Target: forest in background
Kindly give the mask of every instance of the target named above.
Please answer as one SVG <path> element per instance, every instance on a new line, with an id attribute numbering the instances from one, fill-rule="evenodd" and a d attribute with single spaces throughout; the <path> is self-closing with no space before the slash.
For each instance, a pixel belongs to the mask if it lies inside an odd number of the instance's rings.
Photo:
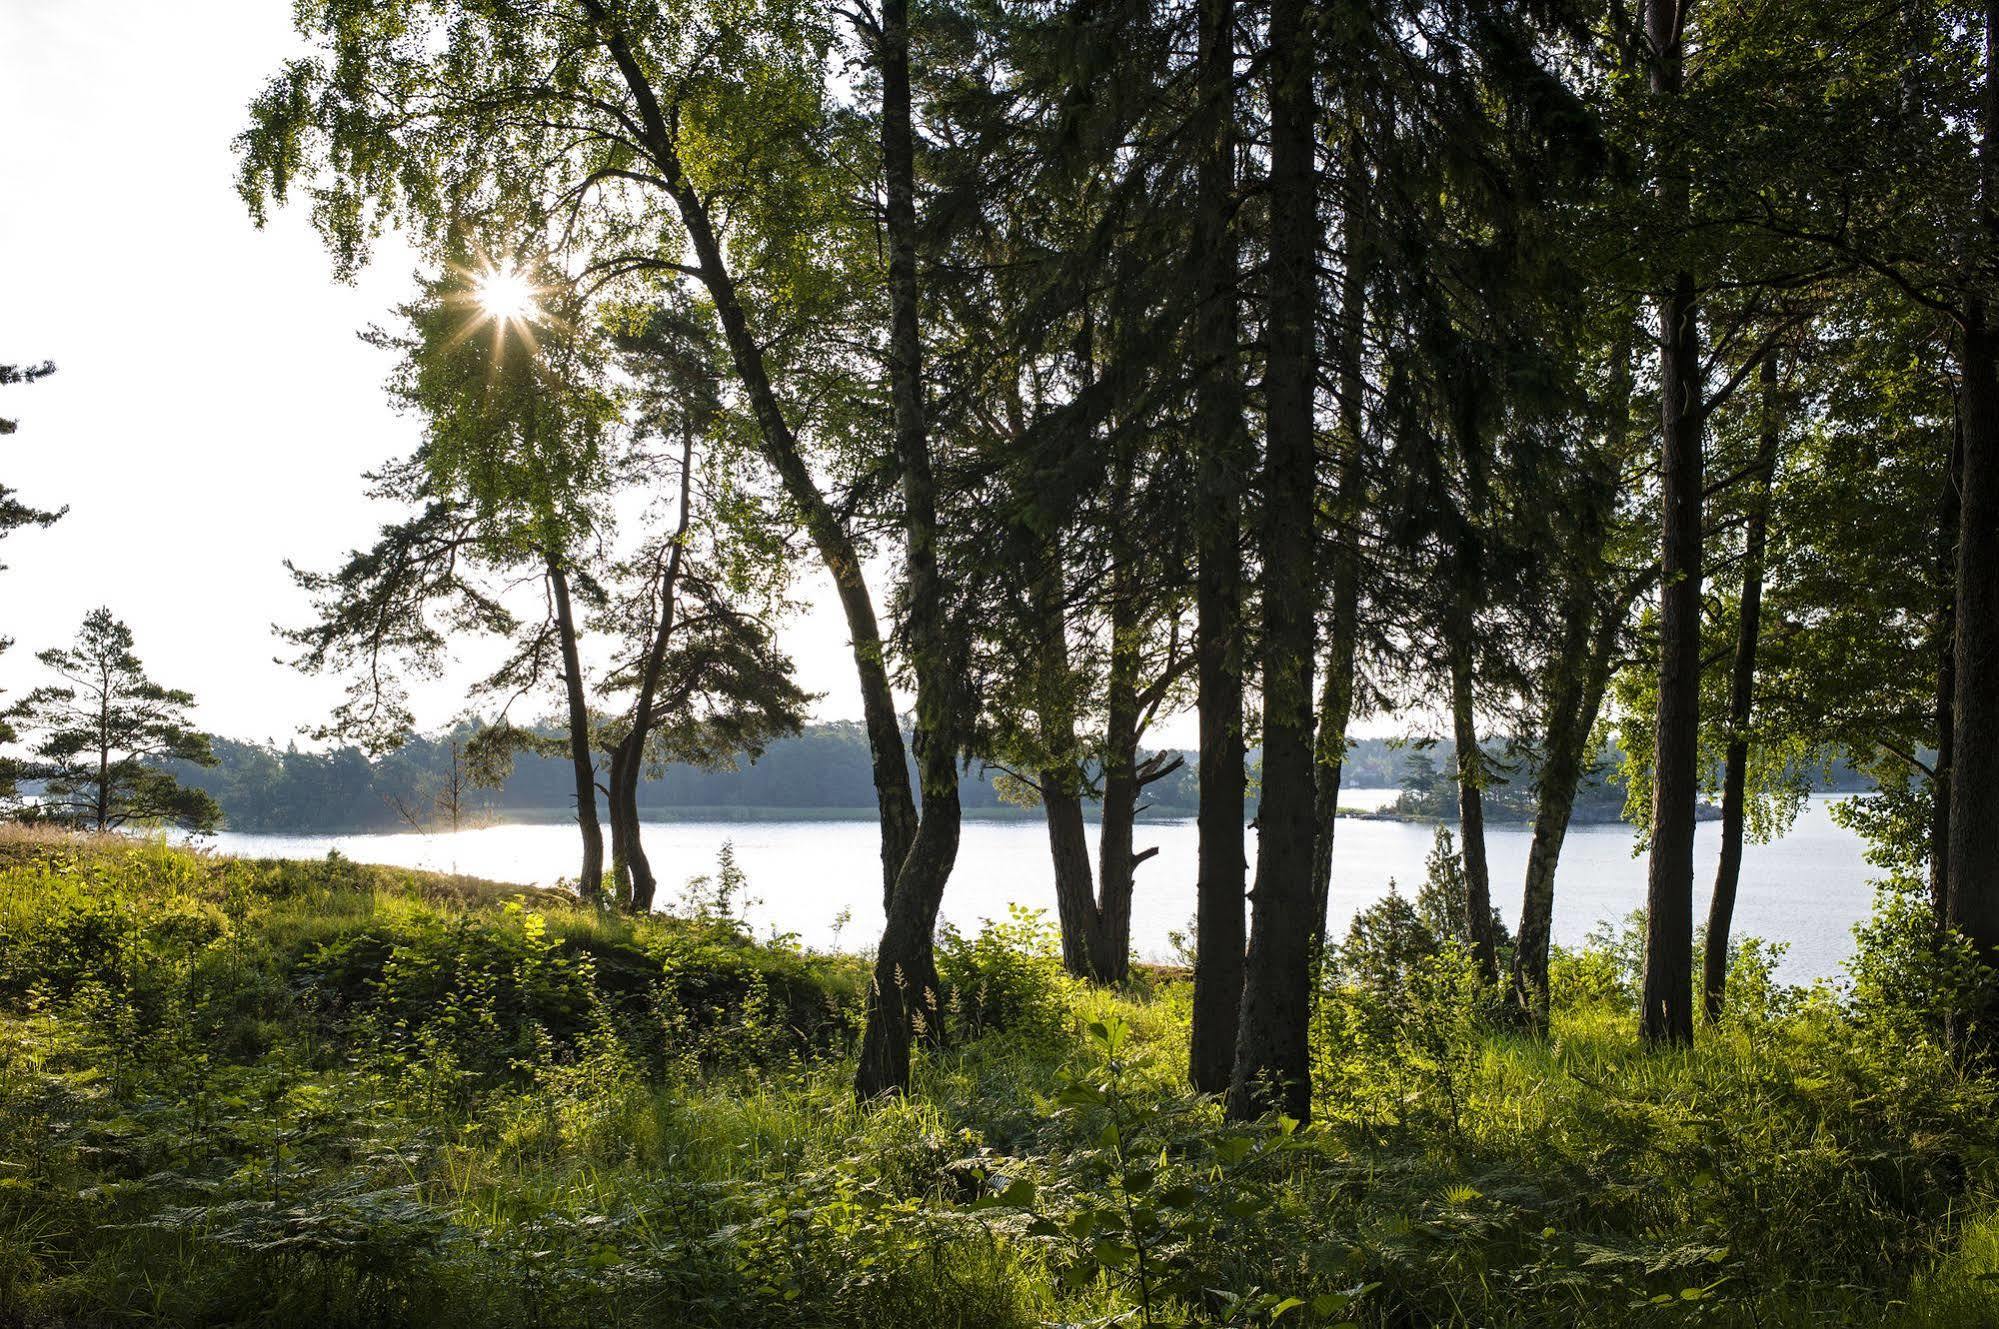
<path id="1" fill-rule="evenodd" d="M 268 834 L 452 829 L 455 803 L 460 829 L 505 821 L 558 821 L 573 816 L 571 770 L 561 758 L 528 754 L 517 759 L 498 788 L 476 786 L 463 768 L 463 750 L 474 729 L 457 733 L 418 737 L 377 758 L 350 744 L 316 750 L 214 737 L 215 766 L 176 762 L 168 767 L 180 782 L 211 794 L 221 811 L 223 829 Z M 781 817 L 788 813 L 874 816 L 870 756 L 865 733 L 857 723 L 809 723 L 795 736 L 774 740 L 755 761 L 743 753 L 727 766 L 667 766 L 638 784 L 638 807 L 647 817 Z M 1349 788 L 1401 790 L 1387 814 L 1447 822 L 1458 814 L 1451 741 L 1428 744 L 1369 738 L 1353 740 L 1344 763 Z M 1532 756 L 1487 745 L 1489 815 L 1497 822 L 1529 822 L 1534 814 Z M 972 816 L 1040 816 L 1032 798 L 999 769 L 973 764 L 959 779 L 960 805 Z M 1625 789 L 1613 779 L 1620 761 L 1613 746 L 1579 783 L 1573 819 L 1583 824 L 1622 820 Z M 1184 819 L 1198 811 L 1198 785 L 1192 760 L 1147 790 L 1147 818 Z M 1821 791 L 1862 792 L 1875 788 L 1872 779 L 1837 760 L 1811 781 Z M 1094 821 L 1098 804 L 1086 798 L 1085 811 Z M 462 764 L 454 785 L 454 751 Z"/>

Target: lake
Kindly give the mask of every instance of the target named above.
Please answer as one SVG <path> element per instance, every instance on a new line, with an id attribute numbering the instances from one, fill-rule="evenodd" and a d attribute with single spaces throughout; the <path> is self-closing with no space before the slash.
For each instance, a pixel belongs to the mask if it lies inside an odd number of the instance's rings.
<path id="1" fill-rule="evenodd" d="M 748 916 L 759 932 L 790 932 L 811 947 L 863 948 L 871 944 L 881 922 L 877 829 L 871 821 L 648 821 L 645 844 L 660 881 L 662 907 L 673 907 L 682 881 L 713 870 L 720 847 L 729 840 L 748 879 Z M 1851 926 L 1868 914 L 1873 900 L 1861 840 L 1829 817 L 1838 795 L 1816 795 L 1786 838 L 1745 848 L 1735 932 L 1790 944 L 1780 976 L 1798 982 L 1835 974 L 1852 950 Z M 358 861 L 432 869 L 520 883 L 548 884 L 575 872 L 578 850 L 573 825 L 500 825 L 448 835 L 386 834 L 308 836 L 220 833 L 206 839 L 221 853 L 317 859 L 332 849 Z M 967 820 L 957 865 L 943 907 L 944 919 L 968 931 L 1016 903 L 1054 913 L 1052 871 L 1042 822 Z M 1559 944 L 1579 944 L 1602 920 L 1621 920 L 1644 902 L 1645 861 L 1632 855 L 1633 833 L 1626 825 L 1573 828 L 1566 842 L 1555 889 L 1554 936 Z M 1385 892 L 1392 878 L 1410 895 L 1421 881 L 1434 829 L 1429 825 L 1342 817 L 1337 829 L 1332 921 L 1337 936 L 1355 911 Z M 1194 911 L 1196 828 L 1191 820 L 1142 824 L 1138 846 L 1159 845 L 1160 853 L 1140 868 L 1133 908 L 1133 945 L 1144 959 L 1172 959 L 1170 933 L 1187 930 Z M 1495 901 L 1511 927 L 1516 921 L 1529 837 L 1525 827 L 1492 827 L 1487 838 Z M 1719 842 L 1719 825 L 1706 821 L 1696 832 L 1696 919 L 1704 918 Z M 1394 798 L 1394 790 L 1353 790 L 1344 799 L 1351 808 L 1377 807 Z"/>

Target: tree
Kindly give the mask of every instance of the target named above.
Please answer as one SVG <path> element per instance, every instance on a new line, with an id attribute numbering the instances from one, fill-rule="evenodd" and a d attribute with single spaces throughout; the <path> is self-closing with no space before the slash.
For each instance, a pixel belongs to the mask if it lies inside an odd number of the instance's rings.
<path id="1" fill-rule="evenodd" d="M 615 605 L 610 627 L 628 643 L 628 656 L 606 682 L 633 695 L 625 714 L 598 736 L 609 756 L 605 790 L 612 836 L 612 872 L 621 897 L 640 912 L 650 909 L 658 886 L 641 841 L 637 794 L 641 774 L 658 763 L 655 740 L 704 764 L 731 759 L 738 752 L 760 753 L 766 741 L 799 728 L 806 699 L 791 682 L 791 664 L 771 647 L 769 626 L 759 614 L 738 609 L 732 591 L 775 602 L 782 579 L 783 548 L 757 536 L 771 516 L 743 487 L 725 478 L 737 454 L 726 443 L 715 341 L 704 311 L 685 301 L 648 304 L 622 313 L 614 336 L 625 366 L 636 380 L 641 437 L 656 432 L 678 459 L 671 469 L 643 453 L 626 463 L 640 478 L 650 471 L 674 476 L 673 526 L 619 569 L 634 589 Z M 696 523 L 697 438 L 715 452 L 700 520 Z"/>
<path id="2" fill-rule="evenodd" d="M 734 604 L 725 587 L 692 565 L 676 575 L 675 613 L 655 618 L 653 596 L 660 592 L 649 578 L 627 611 L 643 623 L 640 637 L 650 636 L 645 653 L 612 672 L 605 686 L 635 693 L 630 708 L 612 724 L 599 726 L 598 742 L 609 754 L 607 795 L 620 898 L 636 913 L 651 910 L 658 882 L 642 843 L 637 796 L 640 776 L 659 773 L 667 763 L 714 768 L 729 767 L 742 758 L 754 761 L 771 741 L 800 732 L 810 698 L 793 681 L 791 660 L 774 647 L 770 623 Z"/>
<path id="3" fill-rule="evenodd" d="M 1315 838 L 1315 515 L 1317 504 L 1315 413 L 1320 233 L 1315 96 L 1318 18 L 1305 0 L 1273 0 L 1269 24 L 1270 202 L 1263 395 L 1265 435 L 1258 530 L 1262 608 L 1263 774 L 1258 816 L 1259 853 L 1228 1111 L 1238 1121 L 1277 1111 L 1303 1122 L 1311 1115 L 1311 1087 L 1308 1057 L 1309 984 L 1314 923 L 1312 873 Z"/>
<path id="4" fill-rule="evenodd" d="M 1575 481 L 1561 548 L 1546 570 L 1556 599 L 1554 640 L 1533 669 L 1527 713 L 1535 727 L 1527 750 L 1535 764 L 1533 825 L 1523 882 L 1521 914 L 1511 976 L 1514 999 L 1530 1023 L 1546 1031 L 1551 934 L 1556 872 L 1582 780 L 1590 773 L 1592 744 L 1612 677 L 1625 645 L 1633 604 L 1652 578 L 1649 566 L 1631 567 L 1630 549 L 1641 539 L 1620 480 L 1631 461 L 1631 356 L 1628 340 L 1629 313 L 1619 308 L 1602 367 L 1600 401 L 1579 420 L 1580 443 L 1571 473 Z"/>
<path id="5" fill-rule="evenodd" d="M 1200 791 L 1196 929 L 1200 944 L 1195 967 L 1189 1079 L 1200 1092 L 1223 1093 L 1233 1078 L 1243 979 L 1246 870 L 1244 835 L 1246 745 L 1243 732 L 1243 635 L 1240 477 L 1247 468 L 1242 406 L 1238 301 L 1236 7 L 1232 0 L 1200 0 L 1192 111 L 1194 227 L 1189 251 L 1196 297 L 1190 351 L 1197 368 L 1194 405 L 1196 573 L 1195 659 Z"/>
<path id="6" fill-rule="evenodd" d="M 1778 400 L 1778 362 L 1775 353 L 1764 357 L 1759 373 L 1759 419 L 1757 451 L 1751 463 L 1739 581 L 1737 621 L 1729 679 L 1723 767 L 1721 846 L 1704 941 L 1702 992 L 1705 1013 L 1711 1021 L 1720 1018 L 1724 1004 L 1732 919 L 1741 868 L 1752 715 L 1754 705 L 1771 500 L 1783 434 L 1782 410 Z"/>
<path id="7" fill-rule="evenodd" d="M 1639 152 L 1649 159 L 1650 192 L 1639 217 L 1651 238 L 1645 278 L 1655 302 L 1659 420 L 1659 589 L 1651 770 L 1651 823 L 1640 1025 L 1650 1044 L 1685 1044 L 1693 1039 L 1693 840 L 1701 783 L 1703 588 L 1706 569 L 1707 444 L 1711 421 L 1796 320 L 1771 316 L 1776 294 L 1821 278 L 1827 265 L 1789 245 L 1717 224 L 1741 197 L 1754 195 L 1778 164 L 1800 155 L 1794 141 L 1758 134 L 1750 151 L 1733 143 L 1735 122 L 1763 124 L 1770 114 L 1768 86 L 1729 58 L 1745 35 L 1729 28 L 1737 13 L 1674 0 L 1647 0 L 1632 73 L 1644 75 Z"/>
<path id="8" fill-rule="evenodd" d="M 823 66 L 826 32 L 820 12 L 774 3 L 747 10 L 689 2 L 644 9 L 589 0 L 453 23 L 440 43 L 417 0 L 388 5 L 340 0 L 300 19 L 315 55 L 288 65 L 252 106 L 252 126 L 240 139 L 243 193 L 256 216 L 300 186 L 320 190 L 315 217 L 341 270 L 360 263 L 381 223 L 392 219 L 432 248 L 447 246 L 460 219 L 500 202 L 536 209 L 562 232 L 595 289 L 655 289 L 659 281 L 693 280 L 707 293 L 764 459 L 781 481 L 794 519 L 831 575 L 847 622 L 871 745 L 881 824 L 885 900 L 916 832 L 916 807 L 889 677 L 888 649 L 864 570 L 865 541 L 814 465 L 845 460 L 815 449 L 813 401 L 854 397 L 851 321 L 861 298 L 843 265 L 863 254 L 843 205 L 847 163 L 830 137 Z"/>
<path id="9" fill-rule="evenodd" d="M 1479 730 L 1520 719 L 1561 602 L 1555 567 L 1571 557 L 1585 580 L 1601 572 L 1567 546 L 1586 537 L 1584 490 L 1603 490 L 1601 468 L 1574 465 L 1589 453 L 1586 333 L 1600 321 L 1603 244 L 1588 244 L 1593 207 L 1614 196 L 1616 165 L 1597 106 L 1585 100 L 1593 70 L 1574 59 L 1578 34 L 1557 15 L 1476 10 L 1443 47 L 1410 38 L 1453 11 L 1419 4 L 1377 28 L 1347 26 L 1327 76 L 1339 114 L 1329 140 L 1342 146 L 1341 277 L 1332 344 L 1340 422 L 1331 432 L 1339 486 L 1326 523 L 1332 576 L 1328 673 L 1321 708 L 1321 839 L 1313 869 L 1324 899 L 1332 874 L 1330 821 L 1336 806 L 1342 735 L 1364 690 L 1444 708 L 1455 750 L 1455 797 L 1474 956 L 1489 981 L 1499 977 L 1483 826 L 1486 802 L 1502 773 Z"/>
<path id="10" fill-rule="evenodd" d="M 0 483 L 0 541 L 22 527 L 47 527 L 60 518 L 67 509 L 51 511 L 34 508 L 21 501 L 14 489 Z M 52 361 L 33 365 L 0 365 L 0 386 L 32 383 L 56 371 Z M 12 797 L 14 790 L 9 768 L 0 763 L 0 800 Z M 12 742 L 16 735 L 4 717 L 0 714 L 0 743 Z M 17 421 L 0 416 L 0 436 L 12 435 L 17 429 Z M 11 639 L 0 635 L 0 655 L 11 646 Z M 5 563 L 0 563 L 0 571 L 6 571 Z"/>
<path id="11" fill-rule="evenodd" d="M 1999 575 L 1999 321 L 1995 321 L 1994 253 L 1999 247 L 1999 3 L 1896 6 L 1891 21 L 1861 22 L 1837 5 L 1782 7 L 1745 14 L 1770 26 L 1750 28 L 1738 58 L 1758 87 L 1810 87 L 1813 96 L 1767 101 L 1778 127 L 1814 147 L 1781 176 L 1749 192 L 1733 219 L 1738 225 L 1802 243 L 1865 272 L 1879 293 L 1942 335 L 1953 363 L 1954 436 L 1933 450 L 1934 471 L 1952 478 L 1937 516 L 1939 557 L 1951 563 L 1952 596 L 1947 614 L 1935 613 L 1935 738 L 1947 760 L 1928 773 L 1933 874 L 1941 890 L 1942 921 L 1999 964 Z"/>
<path id="12" fill-rule="evenodd" d="M 317 603 L 318 622 L 286 634 L 304 649 L 296 663 L 307 671 L 338 670 L 355 676 L 348 699 L 335 713 L 329 733 L 359 737 L 380 751 L 407 740 L 413 723 L 395 664 L 436 675 L 448 654 L 448 632 L 475 631 L 507 638 L 511 652 L 474 690 L 508 698 L 491 733 L 474 743 L 483 779 L 505 768 L 501 750 L 521 733 L 507 721 L 512 702 L 559 683 L 582 849 L 578 888 L 586 899 L 598 896 L 604 871 L 587 684 L 581 659 L 578 597 L 592 605 L 603 593 L 579 555 L 599 534 L 599 501 L 613 478 L 603 455 L 603 437 L 616 419 L 616 402 L 600 385 L 600 351 L 565 300 L 565 286 L 550 267 L 480 258 L 471 237 L 461 234 L 449 260 L 402 309 L 402 332 L 373 331 L 374 343 L 401 353 L 391 393 L 425 422 L 424 440 L 413 456 L 374 475 L 373 495 L 418 508 L 417 516 L 386 525 L 372 550 L 354 552 L 336 573 L 292 572 Z M 508 591 L 538 582 L 543 593 L 540 618 L 522 621 Z"/>
<path id="13" fill-rule="evenodd" d="M 955 614 L 953 577 L 940 558 L 939 498 L 923 354 L 923 315 L 918 267 L 918 217 L 908 0 L 883 0 L 878 24 L 864 14 L 853 14 L 880 81 L 879 121 L 889 310 L 886 351 L 896 466 L 900 476 L 903 537 L 902 630 L 916 693 L 914 750 L 922 799 L 916 831 L 890 894 L 884 931 L 878 946 L 855 1082 L 856 1095 L 864 1101 L 906 1089 L 909 1072 L 909 1040 L 924 1000 L 933 993 L 931 946 L 941 899 L 957 855 L 960 832 L 958 766 L 968 737 L 973 704 L 968 690 L 969 642 L 963 621 Z"/>
<path id="14" fill-rule="evenodd" d="M 1324 561 L 1329 568 L 1330 593 L 1325 628 L 1328 641 L 1318 711 L 1311 920 L 1313 955 L 1323 953 L 1330 904 L 1337 819 L 1352 722 L 1364 711 L 1361 671 L 1363 579 L 1368 567 L 1363 545 L 1368 529 L 1369 438 L 1366 392 L 1368 290 L 1374 243 L 1370 173 L 1361 153 L 1367 131 L 1358 110 L 1350 106 L 1341 147 L 1339 230 L 1341 261 L 1336 315 L 1328 358 L 1332 362 L 1338 425 L 1335 437 L 1336 483 L 1330 502 L 1324 505 Z"/>
<path id="15" fill-rule="evenodd" d="M 47 527 L 60 518 L 67 509 L 51 511 L 33 508 L 22 502 L 14 489 L 0 483 L 0 540 L 23 526 Z M 33 365 L 0 365 L 0 387 L 33 383 L 56 372 L 52 361 Z M 0 416 L 0 436 L 12 435 L 17 431 L 18 421 Z"/>
<path id="16" fill-rule="evenodd" d="M 208 792 L 183 785 L 161 766 L 170 761 L 216 764 L 208 736 L 194 728 L 188 712 L 195 702 L 191 692 L 165 688 L 148 678 L 136 653 L 131 630 L 105 607 L 86 614 L 73 646 L 40 652 L 36 659 L 61 681 L 33 689 L 11 711 L 27 734 L 32 756 L 18 768 L 21 778 L 41 781 L 42 791 L 33 815 L 77 827 L 107 832 L 131 824 L 163 823 L 196 830 L 212 830 L 221 812 Z"/>
<path id="17" fill-rule="evenodd" d="M 1175 13 L 1135 10 L 1099 17 L 1080 41 L 1077 13 L 1014 6 L 993 20 L 1017 58 L 998 66 L 947 44 L 928 72 L 927 119 L 944 127 L 926 156 L 936 212 L 952 219 L 930 271 L 930 354 L 952 386 L 933 406 L 933 428 L 955 446 L 939 487 L 958 496 L 944 549 L 977 632 L 973 686 L 980 703 L 974 749 L 1045 815 L 1066 967 L 1079 977 L 1119 983 L 1127 974 L 1136 871 L 1152 854 L 1134 843 L 1146 791 L 1182 768 L 1180 755 L 1142 750 L 1153 719 L 1185 692 L 1189 534 L 1181 407 L 1189 391 L 1181 354 L 1188 304 L 1179 273 L 1189 231 L 1159 175 L 1177 170 L 1180 103 L 1172 74 Z M 1094 882 L 1084 808 L 1093 799 L 1101 812 Z M 1154 90 L 1168 95 L 1088 96 L 1090 86 Z"/>

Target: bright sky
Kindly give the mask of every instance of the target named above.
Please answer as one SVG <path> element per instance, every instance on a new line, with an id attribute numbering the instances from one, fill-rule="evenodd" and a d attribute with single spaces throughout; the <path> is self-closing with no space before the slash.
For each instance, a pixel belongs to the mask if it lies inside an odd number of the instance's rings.
<path id="1" fill-rule="evenodd" d="M 0 474 L 34 505 L 71 507 L 57 527 L 17 532 L 0 545 L 0 631 L 17 643 L 0 661 L 0 688 L 15 696 L 35 679 L 34 651 L 69 641 L 86 610 L 103 602 L 133 627 L 141 655 L 157 681 L 196 692 L 203 725 L 229 736 L 284 741 L 323 719 L 341 689 L 274 662 L 283 649 L 270 625 L 301 622 L 305 608 L 282 563 L 324 568 L 371 535 L 386 513 L 364 500 L 362 472 L 414 446 L 417 424 L 390 411 L 382 389 L 389 361 L 355 336 L 406 295 L 414 261 L 387 247 L 354 287 L 338 286 L 302 212 L 286 210 L 257 232 L 235 194 L 232 143 L 253 92 L 296 49 L 288 0 L 94 0 L 0 0 L 0 362 L 57 362 L 53 378 L 0 391 L 0 414 L 20 420 L 20 432 L 0 445 Z M 804 686 L 823 694 L 822 718 L 859 716 L 845 634 L 835 603 L 813 568 L 799 587 L 813 608 L 785 634 Z M 418 694 L 420 723 L 440 724 L 461 708 L 470 669 Z"/>

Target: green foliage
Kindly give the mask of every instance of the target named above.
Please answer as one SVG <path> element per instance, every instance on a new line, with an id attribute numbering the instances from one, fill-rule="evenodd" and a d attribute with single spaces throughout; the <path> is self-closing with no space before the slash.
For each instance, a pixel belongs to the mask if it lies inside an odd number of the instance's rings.
<path id="1" fill-rule="evenodd" d="M 1060 1290 L 1120 1298 L 1136 1310 L 1130 1321 L 1141 1326 L 1262 1324 L 1308 1305 L 1311 1318 L 1336 1317 L 1372 1288 L 1364 1286 L 1320 1294 L 1308 1301 L 1257 1288 L 1233 1292 L 1212 1286 L 1217 1259 L 1239 1258 L 1260 1239 L 1256 1220 L 1277 1205 L 1285 1153 L 1302 1145 L 1295 1120 L 1283 1119 L 1261 1129 L 1218 1131 L 1198 1102 L 1161 1100 L 1131 1082 L 1130 1026 L 1116 1017 L 1085 1027 L 1085 1063 L 1058 1071 L 1056 1093 L 1039 1103 L 1051 1120 L 1074 1122 L 1073 1134 L 1088 1143 L 1061 1154 L 1040 1183 L 1027 1170 L 993 1171 L 977 1160 L 968 1169 L 986 1191 L 970 1205 L 973 1211 L 1004 1209 L 1024 1220 L 1023 1235 L 1043 1246 L 1050 1276 Z"/>
<path id="2" fill-rule="evenodd" d="M 66 510 L 49 511 L 34 508 L 19 499 L 15 489 L 0 483 L 0 541 L 4 539 L 14 531 L 26 527 L 47 527 L 60 518 Z M 55 372 L 55 364 L 46 361 L 39 364 L 16 365 L 0 363 L 0 387 L 34 382 Z M 0 416 L 0 437 L 16 433 L 17 420 Z M 11 735 L 0 720 L 0 741 L 6 741 Z M 5 651 L 6 639 L 0 636 L 0 651 Z M 7 792 L 4 786 L 0 786 L 0 795 Z M 5 564 L 0 562 L 0 572 L 5 570 Z"/>
<path id="3" fill-rule="evenodd" d="M 1937 1027 L 1934 1003 L 1950 969 L 1920 947 L 1919 915 L 1890 898 L 1864 938 L 1851 996 L 1774 984 L 1767 949 L 1740 950 L 1729 1016 L 1684 1053 L 1641 1050 L 1615 954 L 1593 948 L 1556 954 L 1548 1039 L 1496 1026 L 1463 952 L 1398 895 L 1364 913 L 1329 963 L 1313 1041 L 1320 1089 L 1312 1123 L 1223 1124 L 1217 1103 L 1184 1092 L 1187 985 L 1167 978 L 1120 995 L 1063 980 L 1040 920 L 1022 916 L 944 949 L 955 1027 L 985 1034 L 924 1056 L 909 1100 L 864 1111 L 851 1104 L 848 1041 L 865 971 L 859 962 L 753 943 L 729 922 L 727 866 L 705 890 L 707 918 L 628 920 L 576 908 L 561 896 L 353 864 L 226 861 L 150 843 L 14 830 L 0 836 L 0 1305 L 34 1323 L 861 1326 L 1204 1325 L 1894 1325 L 1917 1329 L 1998 1323 L 1999 1103 Z"/>
<path id="4" fill-rule="evenodd" d="M 978 934 L 968 937 L 947 923 L 937 942 L 937 961 L 948 1025 L 975 1038 L 987 1033 L 1005 1033 L 1010 1039 L 1046 1044 L 1070 1033 L 1069 994 L 1073 984 L 1062 968 L 1059 934 L 1043 913 L 1014 904 L 1006 922 L 987 921 Z"/>
<path id="5" fill-rule="evenodd" d="M 1938 930 L 1926 889 L 1902 876 L 1878 882 L 1873 916 L 1856 929 L 1857 949 L 1849 964 L 1856 1015 L 1894 1042 L 1928 1049 L 1972 1046 L 1980 1035 L 1977 1018 L 1993 1009 L 1995 974 L 1978 956 L 1974 946 L 1955 932 Z"/>
<path id="6" fill-rule="evenodd" d="M 1327 1087 L 1335 1112 L 1359 1124 L 1387 1127 L 1461 1126 L 1464 1086 L 1482 1049 L 1482 1025 L 1502 1008 L 1497 991 L 1484 989 L 1466 938 L 1453 928 L 1451 916 L 1413 907 L 1393 891 L 1355 916 L 1344 943 L 1332 952 L 1313 1028 L 1314 1079 Z"/>

